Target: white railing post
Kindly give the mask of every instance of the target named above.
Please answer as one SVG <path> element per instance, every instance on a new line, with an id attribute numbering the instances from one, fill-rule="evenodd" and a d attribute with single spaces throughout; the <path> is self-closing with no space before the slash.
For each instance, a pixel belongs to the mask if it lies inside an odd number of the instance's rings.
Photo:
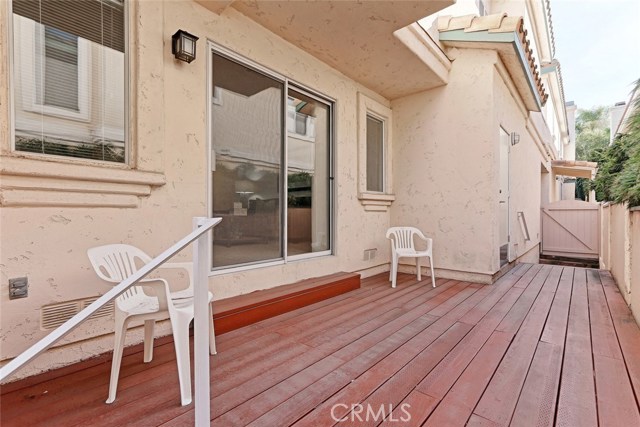
<path id="1" fill-rule="evenodd" d="M 210 426 L 210 379 L 209 356 L 209 321 L 208 316 L 210 316 L 208 298 L 208 245 L 207 232 L 198 238 L 193 246 L 194 280 L 194 366 L 195 388 L 195 427 Z M 201 226 L 207 218 L 197 217 L 192 220 L 194 230 Z"/>

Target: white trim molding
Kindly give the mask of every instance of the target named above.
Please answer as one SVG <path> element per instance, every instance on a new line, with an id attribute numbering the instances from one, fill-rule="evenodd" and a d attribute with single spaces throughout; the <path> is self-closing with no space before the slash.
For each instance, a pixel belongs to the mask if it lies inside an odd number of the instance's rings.
<path id="1" fill-rule="evenodd" d="M 366 211 L 379 211 L 384 212 L 388 210 L 395 198 L 393 191 L 392 172 L 392 110 L 362 93 L 358 91 L 358 109 L 357 113 L 358 117 L 358 198 Z M 367 115 L 371 115 L 383 121 L 384 125 L 384 192 L 373 192 L 367 191 L 367 173 L 366 169 L 367 161 L 367 136 L 366 132 L 367 126 Z"/>
<path id="2" fill-rule="evenodd" d="M 0 157 L 0 207 L 30 207 L 37 206 L 60 207 L 112 207 L 135 208 L 139 206 L 139 198 L 150 196 L 152 188 L 164 185 L 166 181 L 165 174 L 134 170 L 126 168 L 106 167 L 103 162 L 98 162 L 94 165 L 83 164 L 63 163 L 56 159 L 41 159 L 10 157 Z"/>

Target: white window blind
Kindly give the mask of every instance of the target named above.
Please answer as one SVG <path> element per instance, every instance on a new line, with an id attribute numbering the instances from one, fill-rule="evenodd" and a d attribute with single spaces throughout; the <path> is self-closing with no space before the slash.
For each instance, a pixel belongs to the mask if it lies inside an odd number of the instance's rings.
<path id="1" fill-rule="evenodd" d="M 19 151 L 119 162 L 125 162 L 125 31 L 123 0 L 14 0 L 12 4 L 13 16 L 13 72 L 15 149 Z"/>

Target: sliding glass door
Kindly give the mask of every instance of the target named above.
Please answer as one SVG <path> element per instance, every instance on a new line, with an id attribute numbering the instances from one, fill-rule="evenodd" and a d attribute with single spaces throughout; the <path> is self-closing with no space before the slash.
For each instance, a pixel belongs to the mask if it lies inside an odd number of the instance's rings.
<path id="1" fill-rule="evenodd" d="M 222 217 L 223 221 L 213 230 L 213 269 L 219 269 L 326 253 L 331 251 L 331 163 L 332 103 L 293 85 L 288 81 L 217 53 L 213 53 L 211 106 L 212 166 L 212 215 Z"/>
<path id="2" fill-rule="evenodd" d="M 329 105 L 300 90 L 295 90 L 290 88 L 288 92 L 287 117 L 287 229 L 287 254 L 290 256 L 330 250 L 329 214 L 330 172 L 329 152 L 331 131 L 330 124 L 331 111 Z"/>

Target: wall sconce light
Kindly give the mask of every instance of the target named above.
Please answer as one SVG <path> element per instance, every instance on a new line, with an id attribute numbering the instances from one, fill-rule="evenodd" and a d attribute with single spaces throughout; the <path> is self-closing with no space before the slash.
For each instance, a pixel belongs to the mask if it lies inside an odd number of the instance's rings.
<path id="1" fill-rule="evenodd" d="M 520 141 L 520 136 L 518 133 L 514 132 L 513 131 L 510 135 L 510 137 L 511 145 L 513 146 L 519 143 Z"/>
<path id="2" fill-rule="evenodd" d="M 191 63 L 196 57 L 196 45 L 197 37 L 183 30 L 178 30 L 172 37 L 172 53 L 176 59 Z"/>

